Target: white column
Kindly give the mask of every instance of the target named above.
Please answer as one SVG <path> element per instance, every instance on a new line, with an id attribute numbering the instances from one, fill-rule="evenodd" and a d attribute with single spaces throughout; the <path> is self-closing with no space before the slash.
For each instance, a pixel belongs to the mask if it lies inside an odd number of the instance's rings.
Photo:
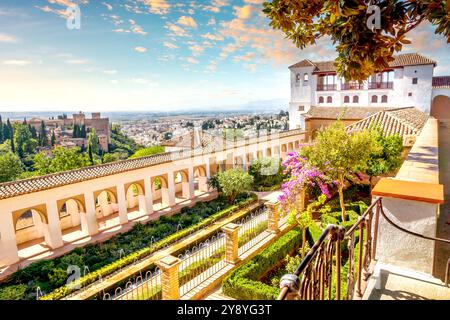
<path id="1" fill-rule="evenodd" d="M 168 177 L 168 206 L 171 207 L 175 205 L 176 204 L 175 199 L 175 190 L 174 175 L 173 171 L 169 171 L 167 175 Z"/>
<path id="2" fill-rule="evenodd" d="M 18 251 L 16 239 L 15 228 L 13 223 L 12 212 L 3 212 L 0 216 L 0 267 L 10 265 L 15 263 L 19 261 Z"/>
<path id="3" fill-rule="evenodd" d="M 189 199 L 191 199 L 195 197 L 195 193 L 194 176 L 194 168 L 193 166 L 189 166 L 188 171 L 188 176 L 189 182 L 188 180 L 189 186 Z"/>
<path id="4" fill-rule="evenodd" d="M 90 236 L 94 235 L 98 233 L 98 225 L 97 221 L 95 203 L 94 195 L 92 192 L 88 192 L 84 194 L 86 209 L 86 213 L 81 213 L 81 218 L 82 230 L 87 232 Z"/>
<path id="5" fill-rule="evenodd" d="M 116 187 L 118 199 L 117 198 L 119 209 L 119 218 L 120 224 L 124 224 L 128 223 L 128 222 L 127 201 L 125 192 L 125 188 L 124 184 L 120 184 L 116 186 Z"/>
<path id="6" fill-rule="evenodd" d="M 145 195 L 143 196 L 139 196 L 139 203 L 140 211 L 144 213 L 145 214 L 152 214 L 153 212 L 153 204 L 152 187 L 151 180 L 152 179 L 148 178 L 144 180 L 144 191 Z M 143 199 L 143 200 L 140 199 L 144 198 Z"/>
<path id="7" fill-rule="evenodd" d="M 249 169 L 247 161 L 247 154 L 244 153 L 242 156 L 243 162 L 243 167 L 244 171 L 248 171 Z"/>
<path id="8" fill-rule="evenodd" d="M 210 160 L 211 159 L 207 158 L 206 165 L 205 164 L 206 172 L 206 177 L 209 179 L 211 177 L 210 164 Z"/>
<path id="9" fill-rule="evenodd" d="M 48 220 L 46 225 L 44 222 L 44 231 L 45 241 L 47 245 L 53 249 L 58 248 L 63 246 L 61 227 L 57 205 L 56 201 L 52 200 L 51 201 L 47 201 L 46 205 L 47 213 L 47 218 Z"/>

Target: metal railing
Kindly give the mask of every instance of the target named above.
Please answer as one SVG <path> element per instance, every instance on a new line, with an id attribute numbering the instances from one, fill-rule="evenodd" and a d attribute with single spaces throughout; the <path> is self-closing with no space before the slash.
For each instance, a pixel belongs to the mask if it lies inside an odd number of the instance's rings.
<path id="1" fill-rule="evenodd" d="M 364 88 L 364 83 L 342 83 L 341 86 L 341 90 L 363 90 Z"/>
<path id="2" fill-rule="evenodd" d="M 180 297 L 197 287 L 207 279 L 215 274 L 226 266 L 225 257 L 225 237 L 223 233 L 218 233 L 218 234 L 197 245 L 181 254 L 177 257 L 181 260 L 178 276 L 180 287 Z"/>
<path id="3" fill-rule="evenodd" d="M 256 243 L 261 242 L 259 241 L 270 234 L 267 232 L 268 222 L 268 213 L 266 207 L 254 212 L 250 215 L 244 218 L 236 223 L 241 226 L 238 232 L 238 250 L 239 256 L 246 252 L 253 247 Z"/>
<path id="4" fill-rule="evenodd" d="M 368 279 L 373 272 L 376 258 L 377 242 L 380 213 L 389 224 L 404 232 L 424 239 L 447 243 L 450 243 L 450 240 L 425 236 L 406 229 L 394 223 L 384 212 L 381 197 L 370 205 L 366 211 L 350 229 L 346 231 L 343 227 L 335 225 L 329 225 L 324 231 L 297 268 L 294 273 L 283 276 L 280 282 L 281 290 L 277 300 L 293 299 L 308 300 L 316 300 L 333 299 L 340 300 L 343 294 L 347 300 L 354 298 L 355 294 L 360 299 L 363 295 Z M 347 243 L 346 256 L 343 255 L 342 245 Z M 347 259 L 346 268 L 342 268 L 341 263 L 343 258 Z M 447 263 L 446 286 L 448 283 L 449 259 Z"/>
<path id="5" fill-rule="evenodd" d="M 337 84 L 317 84 L 317 91 L 333 91 L 337 90 Z"/>
<path id="6" fill-rule="evenodd" d="M 162 300 L 161 274 L 159 268 L 155 268 L 153 272 L 147 271 L 145 275 L 145 278 L 141 275 L 129 280 L 125 285 L 124 289 L 118 287 L 115 289 L 113 294 L 107 293 L 103 293 L 103 300 Z"/>
<path id="7" fill-rule="evenodd" d="M 393 89 L 393 82 L 369 82 L 368 85 L 368 89 Z"/>

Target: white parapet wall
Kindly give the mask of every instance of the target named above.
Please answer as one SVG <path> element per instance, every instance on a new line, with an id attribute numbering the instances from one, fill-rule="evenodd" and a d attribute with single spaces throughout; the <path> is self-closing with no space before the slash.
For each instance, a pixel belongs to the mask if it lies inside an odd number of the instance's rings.
<path id="1" fill-rule="evenodd" d="M 406 186 L 397 190 L 384 190 L 383 201 L 383 208 L 385 213 L 393 222 L 407 230 L 430 237 L 436 237 L 437 216 L 439 212 L 439 204 L 427 198 L 427 190 L 439 187 L 438 148 L 438 121 L 430 117 L 394 180 L 406 181 Z M 435 245 L 434 241 L 421 238 L 404 232 L 389 224 L 387 220 L 380 216 L 380 220 L 377 247 L 377 258 L 379 262 L 431 274 L 433 269 L 434 251 Z M 408 194 L 416 192 L 419 187 L 423 189 L 414 200 Z M 374 187 L 374 195 L 379 195 L 376 187 Z M 392 193 L 392 196 L 386 195 Z"/>

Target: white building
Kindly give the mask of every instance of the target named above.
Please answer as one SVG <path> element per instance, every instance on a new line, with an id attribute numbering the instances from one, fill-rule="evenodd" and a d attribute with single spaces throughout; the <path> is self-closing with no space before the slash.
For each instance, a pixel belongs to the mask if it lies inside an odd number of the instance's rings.
<path id="1" fill-rule="evenodd" d="M 291 98 L 289 108 L 290 119 L 289 124 L 290 129 L 305 128 L 305 119 L 302 115 L 308 112 L 312 106 L 340 107 L 344 106 L 353 107 L 415 107 L 429 115 L 432 101 L 438 95 L 450 96 L 450 77 L 433 77 L 433 71 L 437 64 L 436 61 L 416 53 L 404 54 L 395 56 L 395 60 L 391 62 L 389 68 L 382 72 L 371 76 L 368 80 L 362 83 L 354 82 L 347 82 L 337 76 L 333 61 L 314 62 L 307 59 L 301 61 L 289 67 L 291 74 Z M 439 82 L 440 86 L 434 86 L 434 82 Z"/>

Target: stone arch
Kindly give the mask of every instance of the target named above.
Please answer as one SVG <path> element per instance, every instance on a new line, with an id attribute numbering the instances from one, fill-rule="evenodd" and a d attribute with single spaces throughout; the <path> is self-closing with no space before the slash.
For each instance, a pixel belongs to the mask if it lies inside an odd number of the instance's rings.
<path id="1" fill-rule="evenodd" d="M 118 198 L 117 193 L 115 187 L 113 188 L 108 188 L 100 190 L 94 192 L 95 205 L 97 218 L 103 218 L 115 213 L 119 211 L 118 204 Z"/>
<path id="2" fill-rule="evenodd" d="M 62 231 L 68 229 L 80 226 L 82 224 L 81 221 L 83 217 L 80 215 L 84 215 L 86 211 L 85 207 L 84 196 L 79 194 L 78 196 L 74 196 L 69 198 L 58 200 L 57 203 L 58 213 L 60 221 Z M 85 231 L 82 226 L 82 231 Z"/>
<path id="3" fill-rule="evenodd" d="M 47 228 L 48 223 L 48 219 L 46 209 L 44 204 L 39 206 L 31 207 L 18 210 L 13 212 L 13 224 L 16 237 L 16 245 L 43 238 L 45 237 L 45 228 Z"/>
<path id="4" fill-rule="evenodd" d="M 199 191 L 202 192 L 207 192 L 208 190 L 208 179 L 205 165 L 202 165 L 194 167 L 194 189 Z"/>
<path id="5" fill-rule="evenodd" d="M 187 182 L 189 181 L 189 177 L 188 173 L 186 169 L 182 169 L 174 172 L 174 182 L 177 183 Z"/>
<path id="6" fill-rule="evenodd" d="M 145 194 L 144 190 L 144 182 L 142 181 L 137 181 L 126 184 L 125 185 L 125 195 L 126 199 L 127 209 L 135 208 L 135 207 L 139 206 L 139 196 L 143 196 Z"/>
<path id="7" fill-rule="evenodd" d="M 202 165 L 194 167 L 194 178 L 199 177 L 205 177 L 207 176 L 206 171 L 206 169 L 204 165 Z"/>
<path id="8" fill-rule="evenodd" d="M 266 149 L 266 156 L 268 157 L 272 157 L 272 147 L 271 149 L 270 147 Z"/>
<path id="9" fill-rule="evenodd" d="M 438 119 L 450 119 L 450 97 L 445 95 L 437 95 L 437 96 L 433 98 L 432 104 L 431 106 L 430 115 Z"/>
<path id="10" fill-rule="evenodd" d="M 283 152 L 287 152 L 287 148 L 286 144 L 282 144 L 281 147 L 281 151 Z"/>
<path id="11" fill-rule="evenodd" d="M 167 178 L 165 176 L 162 175 L 158 176 L 152 177 L 151 181 L 152 183 L 152 187 L 154 191 L 158 190 L 162 188 L 167 188 L 168 186 Z M 156 186 L 160 185 L 159 186 L 159 187 Z"/>

